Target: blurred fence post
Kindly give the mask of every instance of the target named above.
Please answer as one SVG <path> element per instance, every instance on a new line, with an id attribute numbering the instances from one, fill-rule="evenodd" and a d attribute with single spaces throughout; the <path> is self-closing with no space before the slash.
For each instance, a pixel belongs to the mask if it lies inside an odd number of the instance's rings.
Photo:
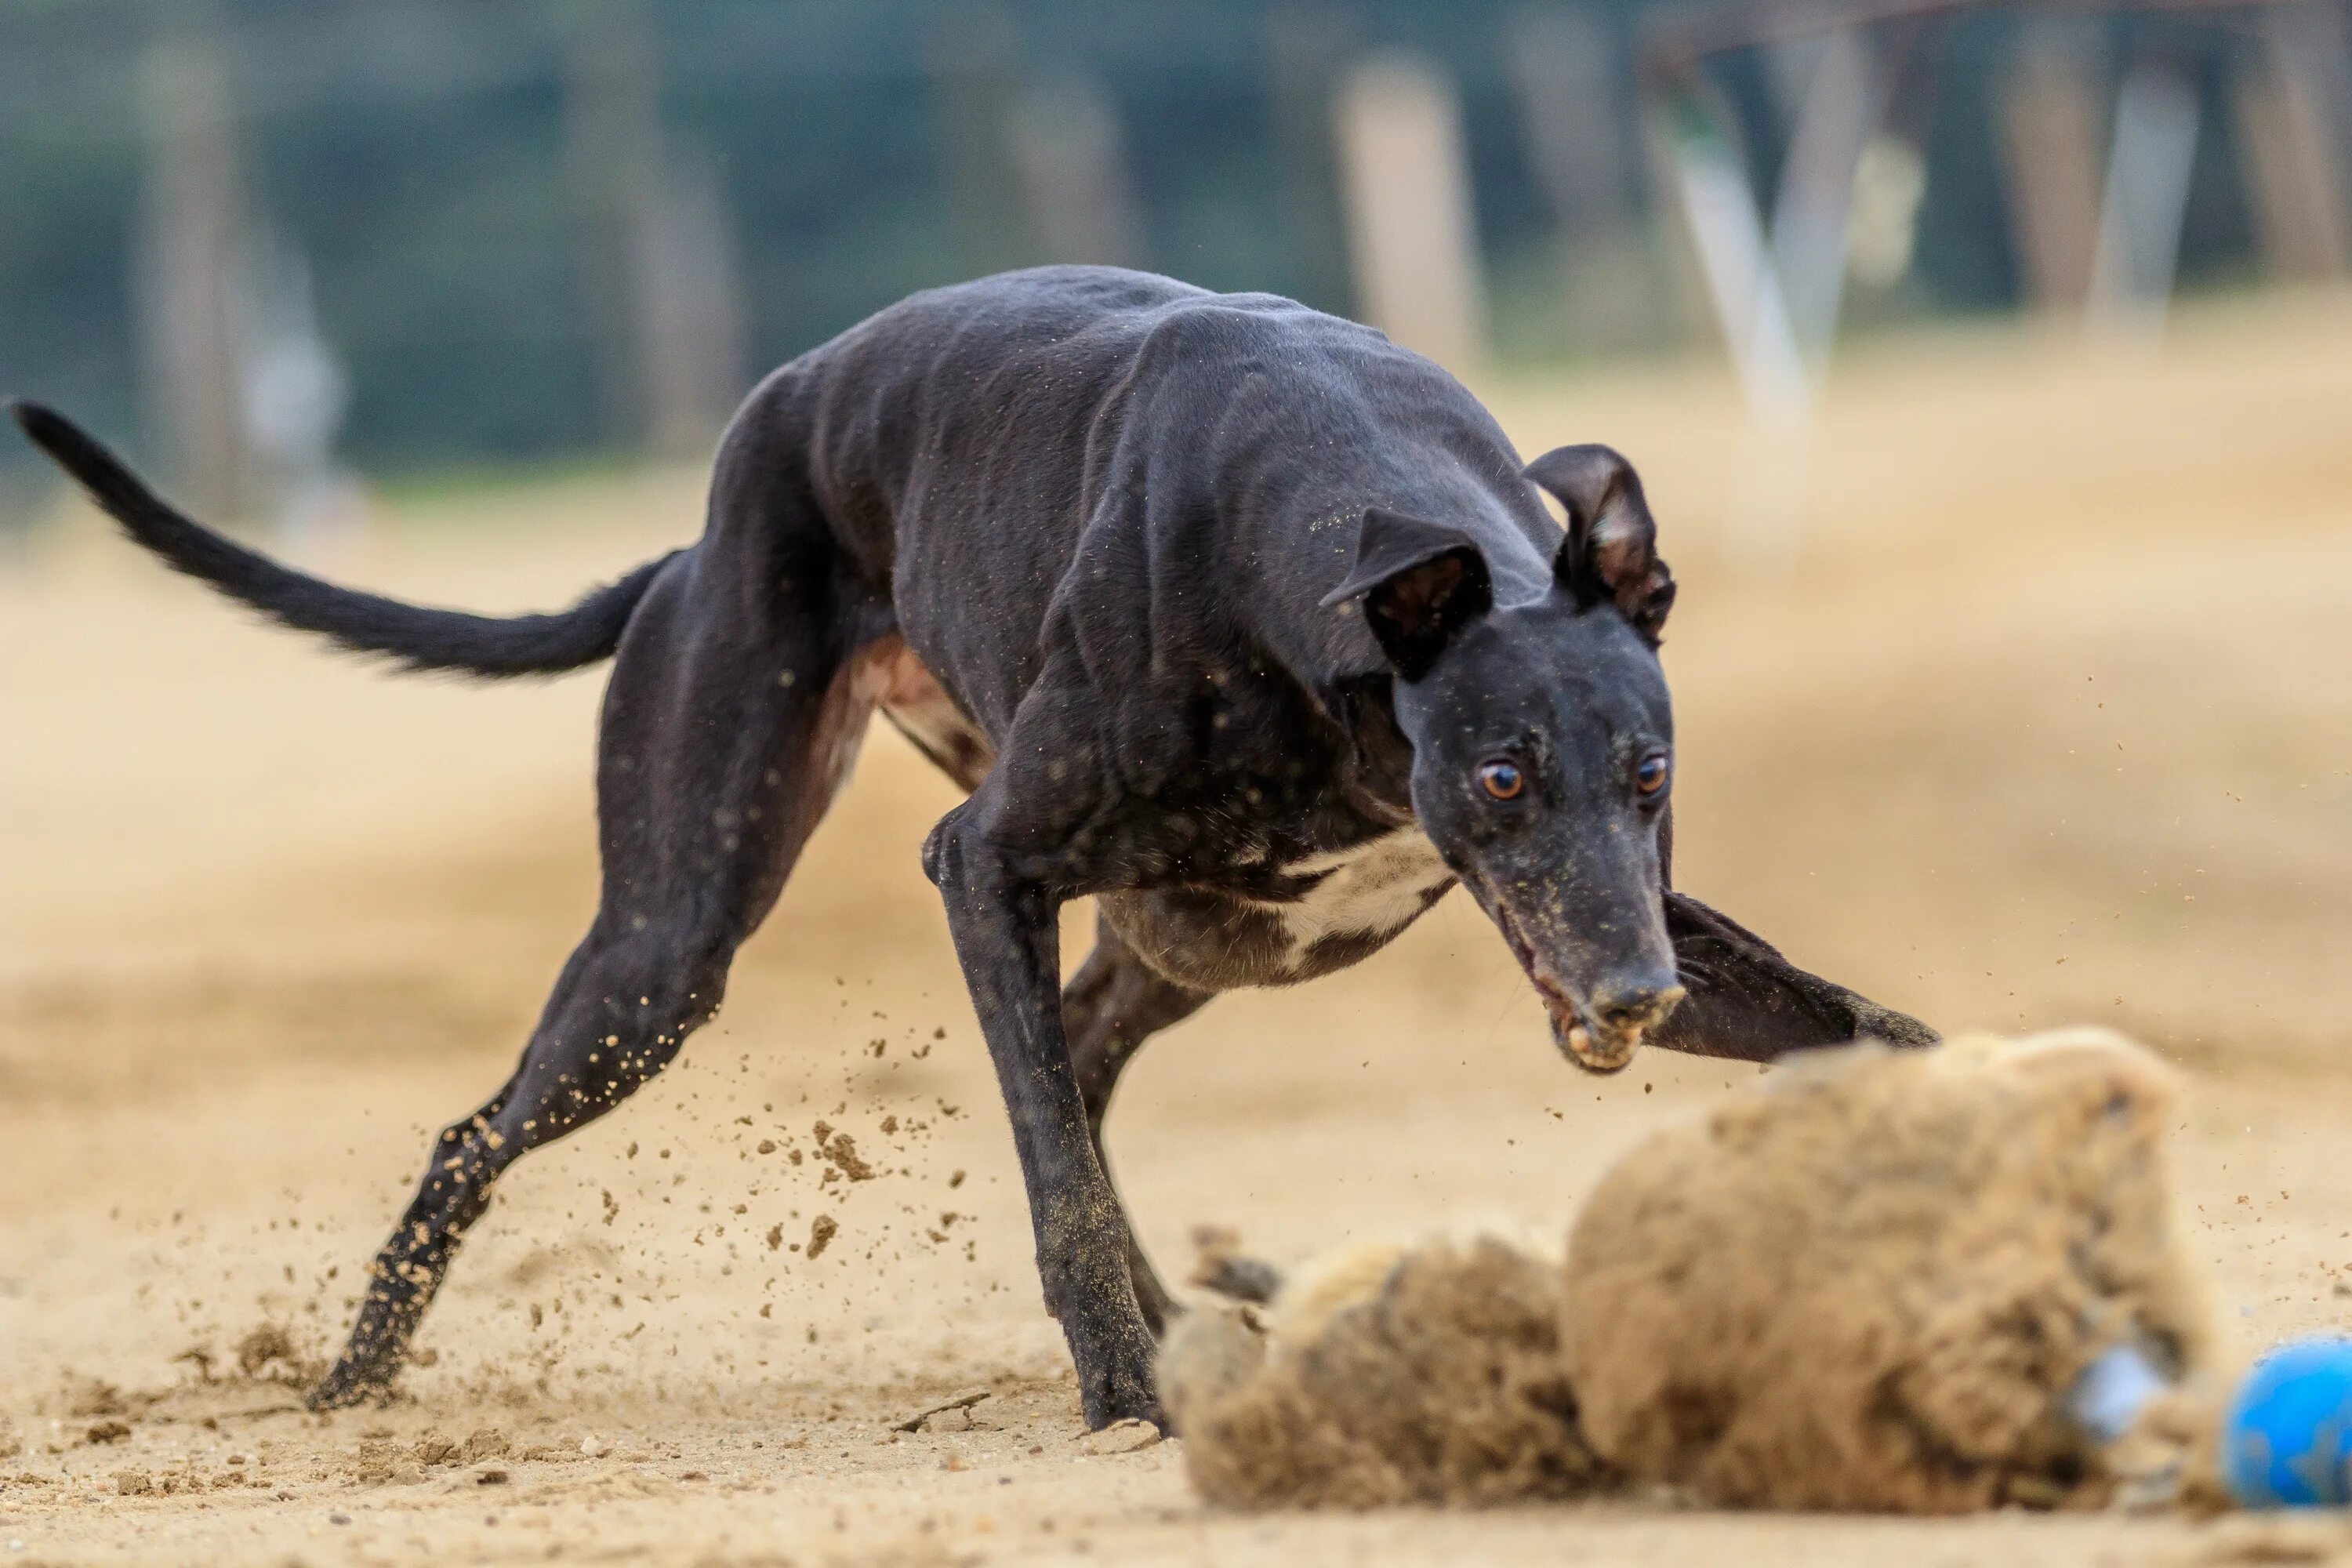
<path id="1" fill-rule="evenodd" d="M 216 516 L 241 517 L 257 504 L 259 478 L 244 422 L 242 364 L 252 304 L 247 269 L 256 255 L 236 132 L 237 114 L 230 61 L 217 39 L 207 34 L 171 29 L 151 46 L 142 83 L 148 170 L 138 296 L 144 372 L 177 485 L 198 509 Z"/>
<path id="2" fill-rule="evenodd" d="M 2095 37 L 2081 21 L 2071 19 L 2028 22 L 2004 103 L 2000 105 L 2007 180 L 2019 258 L 2028 296 L 2034 307 L 2050 315 L 2076 315 L 2089 300 L 2099 208 L 2098 112 L 2090 79 Z"/>
<path id="3" fill-rule="evenodd" d="M 1609 39 L 1598 14 L 1591 9 L 1549 6 L 1515 13 L 1508 28 L 1509 64 L 1526 122 L 1530 160 L 1552 207 L 1565 228 L 1606 229 L 1629 220 L 1633 195 L 1622 96 L 1616 85 Z"/>
<path id="4" fill-rule="evenodd" d="M 1143 225 L 1128 167 L 1115 104 L 1097 81 L 1083 74 L 1063 73 L 1027 87 L 1012 106 L 1008 141 L 1038 253 L 1048 262 L 1139 266 L 1147 256 Z"/>
<path id="5" fill-rule="evenodd" d="M 2132 67 L 2119 90 L 2092 268 L 2089 315 L 2094 323 L 2145 336 L 2160 329 L 2172 291 L 2200 116 L 2196 86 L 2181 63 L 2151 57 Z"/>
<path id="6" fill-rule="evenodd" d="M 638 222 L 632 226 L 635 315 L 644 349 L 653 449 L 670 458 L 702 458 L 749 386 L 745 360 L 745 317 L 737 245 L 718 156 L 700 142 L 672 139 L 663 156 L 664 183 Z"/>
<path id="7" fill-rule="evenodd" d="M 1568 336 L 1580 348 L 1619 349 L 1655 346 L 1672 333 L 1680 307 L 1671 259 L 1662 255 L 1657 225 L 1646 220 L 1642 210 L 1632 96 L 1623 85 L 1612 41 L 1598 9 L 1553 5 L 1523 9 L 1511 16 L 1507 37 L 1508 59 L 1529 158 L 1554 215 Z"/>
<path id="8" fill-rule="evenodd" d="M 657 171 L 657 149 L 647 145 L 654 87 L 646 40 L 618 4 L 593 4 L 577 12 L 565 39 L 564 124 L 569 174 L 579 220 L 577 253 L 595 356 L 602 433 L 606 439 L 635 445 L 645 438 L 647 416 L 632 310 L 630 205 L 643 203 Z"/>
<path id="9" fill-rule="evenodd" d="M 2319 134 L 2335 179 L 2339 210 L 2352 210 L 2352 0 L 2293 0 L 2264 14 L 2274 59 L 2295 68 L 2311 93 Z"/>
<path id="10" fill-rule="evenodd" d="M 1451 82 L 1430 64 L 1411 55 L 1379 56 L 1349 72 L 1335 102 L 1336 128 L 1359 298 L 1366 317 L 1402 345 L 1427 355 L 1460 374 L 1484 359 L 1484 300 L 1459 102 Z"/>
<path id="11" fill-rule="evenodd" d="M 2304 1 L 2272 7 L 2263 16 L 2263 47 L 2256 60 L 2237 73 L 2234 84 L 2250 190 L 2267 255 L 2276 274 L 2301 282 L 2341 277 L 2352 251 L 2352 227 L 2347 227 L 2347 206 L 2352 204 L 2352 58 L 2340 9 Z"/>
<path id="12" fill-rule="evenodd" d="M 1265 58 L 1275 155 L 1278 163 L 1283 203 L 1304 299 L 1326 309 L 1346 312 L 1359 309 L 1348 260 L 1349 244 L 1333 132 L 1335 86 L 1353 33 L 1352 16 L 1325 0 L 1277 0 L 1265 16 Z"/>
<path id="13" fill-rule="evenodd" d="M 599 363 L 607 435 L 674 457 L 699 456 L 728 416 L 743 386 L 740 283 L 716 162 L 706 154 L 676 155 L 666 142 L 659 104 L 658 40 L 644 0 L 606 0 L 576 12 L 566 57 L 567 128 L 572 180 L 583 223 L 583 268 Z"/>
<path id="14" fill-rule="evenodd" d="M 966 271 L 976 274 L 995 271 L 1034 260 L 1022 220 L 1025 198 L 1007 152 L 1010 127 L 1019 96 L 1020 40 L 1013 18 L 990 0 L 970 0 L 949 9 L 925 47 L 933 81 L 940 158 L 945 171 Z"/>

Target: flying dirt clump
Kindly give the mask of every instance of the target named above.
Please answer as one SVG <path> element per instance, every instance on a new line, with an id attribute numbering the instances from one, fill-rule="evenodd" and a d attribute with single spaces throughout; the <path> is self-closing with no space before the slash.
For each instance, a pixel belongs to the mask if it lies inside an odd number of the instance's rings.
<path id="1" fill-rule="evenodd" d="M 2079 1028 L 2014 1042 L 1974 1037 L 1920 1053 L 1868 1046 L 1811 1056 L 1696 1122 L 1658 1133 L 1621 1160 L 1591 1194 L 1571 1233 L 1564 1279 L 1565 1371 L 1595 1448 L 1633 1472 L 1728 1506 L 1953 1512 L 2002 1505 L 2095 1505 L 2110 1496 L 2121 1469 L 2163 1458 L 2096 1444 L 2069 1412 L 2069 1397 L 2096 1359 L 2117 1348 L 2134 1351 L 2177 1385 L 2208 1371 L 2215 1351 L 2206 1293 L 2177 1228 L 2161 1142 L 2177 1095 L 2172 1075 L 2147 1052 L 2104 1030 Z"/>
<path id="2" fill-rule="evenodd" d="M 306 1387 L 323 1375 L 327 1366 L 321 1358 L 303 1353 L 287 1327 L 266 1321 L 245 1334 L 232 1349 L 239 1374 L 247 1380 L 277 1382 Z"/>
<path id="3" fill-rule="evenodd" d="M 1263 1321 L 1249 1308 L 1204 1308 L 1185 1316 L 1171 1332 L 1159 1363 L 1160 1384 L 1195 1485 L 1208 1500 L 1229 1507 L 1370 1507 L 1410 1502 L 1473 1506 L 1589 1494 L 1614 1479 L 1583 1439 L 1560 1361 L 1558 1256 L 1512 1237 L 1468 1232 L 1412 1245 L 1356 1247 L 1330 1257 L 1285 1285 Z"/>
<path id="4" fill-rule="evenodd" d="M 813 1126 L 819 1155 L 853 1183 L 873 1180 L 879 1173 L 859 1154 L 854 1139 L 846 1133 L 838 1131 L 821 1120 Z"/>
<path id="5" fill-rule="evenodd" d="M 1412 1245 L 1344 1248 L 1283 1282 L 1262 1318 L 1248 1307 L 1205 1307 L 1182 1320 L 1161 1352 L 1160 1384 L 1197 1489 L 1213 1502 L 1242 1508 L 1499 1503 L 1584 1496 L 1629 1482 L 1666 1485 L 1714 1506 L 1948 1512 L 2014 1504 L 2095 1506 L 2132 1481 L 2143 1496 L 2178 1496 L 2205 1461 L 2193 1449 L 2214 1349 L 2206 1294 L 2178 1234 L 2160 1145 L 2175 1084 L 2154 1058 L 2108 1032 L 2077 1029 L 2016 1042 L 1975 1038 L 1921 1052 L 1870 1045 L 1810 1055 L 1697 1121 L 1657 1133 L 1613 1166 L 1586 1202 L 1565 1254 L 1497 1232 L 1455 1234 Z M 2102 1442 L 2078 1413 L 2086 1371 L 2121 1352 L 2173 1385 L 2120 1441 Z"/>

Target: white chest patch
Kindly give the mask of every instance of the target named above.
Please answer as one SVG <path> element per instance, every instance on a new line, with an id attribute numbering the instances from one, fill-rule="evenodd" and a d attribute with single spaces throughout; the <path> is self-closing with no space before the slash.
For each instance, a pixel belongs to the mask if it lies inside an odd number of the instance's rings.
<path id="1" fill-rule="evenodd" d="M 1301 900 L 1262 905 L 1280 919 L 1290 940 L 1292 963 L 1300 963 L 1314 945 L 1328 937 L 1383 933 L 1398 931 L 1422 912 L 1430 893 L 1453 877 L 1429 838 L 1416 827 L 1406 827 L 1347 849 L 1312 857 L 1279 867 L 1284 875 L 1301 877 L 1321 874 L 1321 879 Z"/>

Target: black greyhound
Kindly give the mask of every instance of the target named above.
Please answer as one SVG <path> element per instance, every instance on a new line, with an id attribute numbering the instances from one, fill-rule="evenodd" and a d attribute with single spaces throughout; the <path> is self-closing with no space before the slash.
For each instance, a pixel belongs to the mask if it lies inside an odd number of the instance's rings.
<path id="1" fill-rule="evenodd" d="M 1367 329 L 1267 295 L 1222 296 L 1131 271 L 1056 267 L 915 295 L 785 366 L 752 393 L 720 445 L 702 539 L 553 615 L 499 619 L 412 605 L 320 583 L 243 549 L 172 510 L 89 437 L 49 410 L 18 405 L 23 427 L 148 550 L 278 622 L 415 668 L 499 677 L 566 671 L 618 653 L 599 734 L 602 901 L 508 1083 L 436 1138 L 420 1189 L 379 1257 L 349 1345 L 311 1403 L 341 1406 L 387 1386 L 462 1235 L 515 1158 L 603 1114 L 660 1069 L 719 1005 L 732 954 L 772 904 L 878 708 L 969 794 L 923 845 L 1006 1103 L 1025 1182 L 1045 1300 L 1067 1334 L 1088 1424 L 1161 1415 L 1150 1376 L 1154 1334 L 1171 1310 L 1106 1175 L 1100 1125 L 1120 1068 L 1145 1040 L 1227 988 L 1294 983 L 1355 963 L 1387 942 L 1459 880 L 1496 922 L 1548 1005 L 1560 1047 L 1587 1069 L 1615 1071 L 1641 1042 L 1750 1060 L 1864 1035 L 1928 1044 L 1927 1026 L 1793 967 L 1743 928 L 1668 888 L 1673 726 L 1655 644 L 1675 592 L 1634 471 L 1604 447 L 1566 447 L 1524 467 L 1493 417 L 1445 372 Z M 1056 908 L 1087 894 L 1099 900 L 1097 945 L 1066 990 L 1060 984 Z"/>

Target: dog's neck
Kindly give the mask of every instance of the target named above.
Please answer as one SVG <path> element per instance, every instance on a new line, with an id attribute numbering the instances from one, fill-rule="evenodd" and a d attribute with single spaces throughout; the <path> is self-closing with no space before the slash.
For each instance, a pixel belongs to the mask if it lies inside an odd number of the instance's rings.
<path id="1" fill-rule="evenodd" d="M 1337 684 L 1332 713 L 1348 738 L 1348 757 L 1342 770 L 1341 787 L 1350 805 L 1371 819 L 1399 827 L 1416 820 L 1409 791 L 1415 745 L 1398 722 L 1393 701 L 1393 676 L 1386 671 L 1344 678 Z"/>

